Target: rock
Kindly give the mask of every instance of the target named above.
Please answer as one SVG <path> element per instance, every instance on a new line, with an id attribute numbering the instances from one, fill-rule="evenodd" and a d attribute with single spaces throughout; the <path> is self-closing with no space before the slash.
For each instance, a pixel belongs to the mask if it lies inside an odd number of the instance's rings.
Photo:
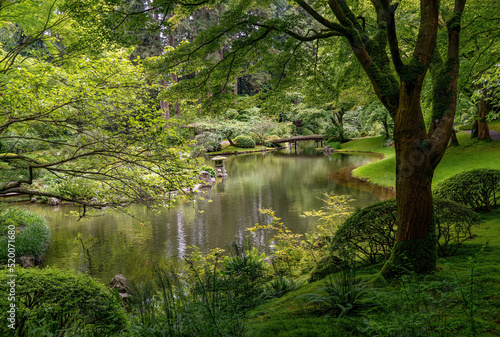
<path id="1" fill-rule="evenodd" d="M 61 200 L 56 198 L 48 198 L 48 202 L 47 202 L 49 206 L 57 206 L 61 204 Z"/>
<path id="2" fill-rule="evenodd" d="M 39 199 L 35 196 L 33 196 L 30 198 L 30 202 L 33 203 L 37 202 L 38 200 Z"/>
<path id="3" fill-rule="evenodd" d="M 116 289 L 120 294 L 124 293 L 128 293 L 126 292 L 131 290 L 129 286 L 128 281 L 122 274 L 116 274 L 111 280 L 109 285 L 111 289 Z M 127 296 L 121 296 L 124 297 L 129 297 Z"/>
<path id="4" fill-rule="evenodd" d="M 32 255 L 28 255 L 26 256 L 22 256 L 19 258 L 19 262 L 23 268 L 33 268 L 35 265 L 35 257 Z"/>
<path id="5" fill-rule="evenodd" d="M 266 151 L 267 151 L 266 147 L 262 146 L 264 147 L 261 147 L 261 151 L 265 152 Z"/>
<path id="6" fill-rule="evenodd" d="M 323 147 L 323 150 L 324 154 L 331 154 L 335 152 L 335 148 L 334 150 L 330 145 L 326 145 L 328 146 Z"/>
<path id="7" fill-rule="evenodd" d="M 199 178 L 202 182 L 202 186 L 200 187 L 211 187 L 213 184 L 213 182 L 209 172 L 205 171 L 202 171 L 199 177 Z"/>

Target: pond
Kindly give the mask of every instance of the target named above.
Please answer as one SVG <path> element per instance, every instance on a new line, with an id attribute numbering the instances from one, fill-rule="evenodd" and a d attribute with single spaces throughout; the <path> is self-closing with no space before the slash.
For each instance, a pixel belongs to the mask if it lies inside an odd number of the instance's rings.
<path id="1" fill-rule="evenodd" d="M 350 177 L 350 170 L 354 167 L 379 159 L 372 155 L 336 154 L 329 156 L 301 151 L 297 154 L 284 151 L 230 156 L 225 162 L 228 177 L 219 179 L 212 189 L 197 193 L 192 198 L 197 200 L 179 200 L 175 206 L 162 212 L 153 212 L 140 205 L 133 205 L 127 208 L 128 214 L 116 213 L 77 220 L 70 212 L 78 209 L 70 206 L 54 207 L 38 205 L 27 205 L 28 209 L 41 213 L 48 219 L 52 232 L 52 239 L 44 264 L 88 273 L 106 283 L 116 274 L 121 273 L 130 280 L 138 281 L 151 271 L 155 264 L 185 256 L 194 245 L 204 252 L 212 248 L 227 248 L 233 240 L 240 242 L 248 233 L 245 229 L 259 223 L 267 223 L 268 219 L 258 211 L 263 208 L 273 209 L 291 231 L 301 234 L 314 231 L 314 220 L 300 217 L 303 212 L 322 208 L 324 202 L 319 199 L 323 193 L 332 191 L 338 194 L 348 194 L 354 198 L 353 206 L 365 206 L 394 196 L 394 192 Z M 253 237 L 253 244 L 262 247 L 268 243 L 269 237 Z"/>

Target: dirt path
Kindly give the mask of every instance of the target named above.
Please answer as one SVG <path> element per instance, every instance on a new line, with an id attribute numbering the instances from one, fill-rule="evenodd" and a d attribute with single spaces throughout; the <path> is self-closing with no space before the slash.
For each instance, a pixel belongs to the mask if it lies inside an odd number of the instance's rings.
<path id="1" fill-rule="evenodd" d="M 492 130 L 490 130 L 490 135 L 491 139 L 496 141 L 500 141 L 500 133 L 496 131 Z M 469 134 L 471 134 L 471 130 L 463 130 Z"/>

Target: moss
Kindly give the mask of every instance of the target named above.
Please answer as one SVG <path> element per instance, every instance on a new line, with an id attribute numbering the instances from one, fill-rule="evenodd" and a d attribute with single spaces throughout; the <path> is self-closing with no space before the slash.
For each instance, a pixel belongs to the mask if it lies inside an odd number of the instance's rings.
<path id="1" fill-rule="evenodd" d="M 407 82 L 410 82 L 416 80 L 418 76 L 422 74 L 426 71 L 426 67 L 415 57 L 412 57 L 409 63 L 403 67 L 403 68 L 400 75 L 401 79 Z"/>
<path id="2" fill-rule="evenodd" d="M 426 128 L 425 120 L 422 118 L 419 123 L 419 128 L 423 130 L 423 129 L 427 129 Z"/>
<path id="3" fill-rule="evenodd" d="M 329 255 L 318 262 L 318 263 L 312 271 L 310 275 L 309 282 L 314 282 L 323 278 L 333 273 L 340 271 L 342 262 L 341 259 L 333 255 Z"/>
<path id="4" fill-rule="evenodd" d="M 386 98 L 391 104 L 396 105 L 399 99 L 399 84 L 395 76 L 394 77 L 391 73 L 383 72 L 374 62 L 368 70 L 368 74 L 373 80 L 377 85 L 379 91 L 382 97 Z"/>
<path id="5" fill-rule="evenodd" d="M 419 145 L 420 149 L 425 150 L 423 151 L 430 149 L 430 145 L 427 139 L 425 138 L 424 138 Z"/>
<path id="6" fill-rule="evenodd" d="M 447 26 L 448 32 L 450 32 L 454 30 L 460 30 L 460 26 L 461 22 L 462 12 L 454 12 L 452 16 L 448 22 L 447 21 Z"/>
<path id="7" fill-rule="evenodd" d="M 381 271 L 382 276 L 386 278 L 391 278 L 398 275 L 413 272 L 420 274 L 433 272 L 436 268 L 437 252 L 436 225 L 434 215 L 428 235 L 422 238 L 397 242 L 396 243 L 389 259 L 385 264 Z"/>
<path id="8" fill-rule="evenodd" d="M 449 87 L 450 84 L 453 79 L 450 74 L 455 66 L 456 62 L 455 58 L 449 58 L 445 63 L 438 72 L 436 76 L 434 81 L 433 96 L 433 107 L 432 118 L 440 120 L 445 114 L 450 113 L 450 104 L 453 98 L 452 92 Z"/>

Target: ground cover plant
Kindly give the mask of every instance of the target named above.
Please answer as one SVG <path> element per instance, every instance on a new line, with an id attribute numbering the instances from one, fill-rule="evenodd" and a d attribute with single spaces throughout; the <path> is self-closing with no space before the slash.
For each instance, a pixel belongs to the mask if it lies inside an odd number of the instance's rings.
<path id="1" fill-rule="evenodd" d="M 45 219 L 41 215 L 23 209 L 3 206 L 0 209 L 0 224 L 1 228 L 0 245 L 0 263 L 6 264 L 9 252 L 8 248 L 9 238 L 15 246 L 15 253 L 17 258 L 27 255 L 31 255 L 37 258 L 42 257 L 48 247 L 50 236 L 50 230 Z"/>

